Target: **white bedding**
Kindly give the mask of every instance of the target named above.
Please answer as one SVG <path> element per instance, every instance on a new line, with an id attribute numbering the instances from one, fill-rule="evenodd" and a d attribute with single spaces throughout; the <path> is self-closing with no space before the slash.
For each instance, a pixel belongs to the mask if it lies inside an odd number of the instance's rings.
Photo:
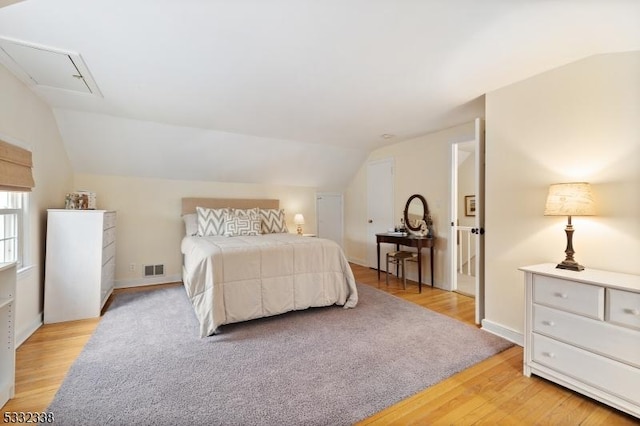
<path id="1" fill-rule="evenodd" d="M 213 334 L 220 325 L 279 314 L 290 311 L 337 304 L 349 309 L 356 306 L 358 299 L 354 276 L 340 246 L 329 240 L 282 233 L 253 236 L 229 237 L 220 236 L 200 237 L 188 236 L 183 239 L 181 249 L 184 256 L 183 280 L 188 296 L 191 301 L 200 324 L 200 333 L 202 337 Z"/>

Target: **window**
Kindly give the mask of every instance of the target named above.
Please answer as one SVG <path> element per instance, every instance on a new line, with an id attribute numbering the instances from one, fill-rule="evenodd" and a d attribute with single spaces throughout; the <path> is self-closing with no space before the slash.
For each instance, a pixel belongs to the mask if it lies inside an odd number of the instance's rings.
<path id="1" fill-rule="evenodd" d="M 25 266 L 25 251 L 26 231 L 28 199 L 28 193 L 0 191 L 0 262 L 18 262 L 18 268 Z"/>

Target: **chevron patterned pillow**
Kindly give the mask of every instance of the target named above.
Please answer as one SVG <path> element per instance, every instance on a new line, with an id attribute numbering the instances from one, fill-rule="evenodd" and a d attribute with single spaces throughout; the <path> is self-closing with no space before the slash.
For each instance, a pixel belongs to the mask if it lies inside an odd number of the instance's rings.
<path id="1" fill-rule="evenodd" d="M 262 234 L 277 233 L 287 233 L 288 231 L 285 221 L 285 213 L 283 209 L 260 209 L 261 229 Z"/>
<path id="2" fill-rule="evenodd" d="M 255 219 L 259 219 L 259 210 L 256 206 L 256 208 L 244 209 L 229 208 L 229 213 L 243 215 L 248 215 Z"/>
<path id="3" fill-rule="evenodd" d="M 226 208 L 218 209 L 213 209 L 200 207 L 196 207 L 198 229 L 197 230 L 197 236 L 220 236 L 225 234 L 224 222 L 225 216 L 230 210 Z"/>
<path id="4" fill-rule="evenodd" d="M 225 231 L 224 235 L 229 237 L 236 236 L 255 236 L 260 235 L 261 225 L 260 219 L 251 214 L 244 214 L 236 211 L 232 213 L 226 213 L 224 225 Z"/>

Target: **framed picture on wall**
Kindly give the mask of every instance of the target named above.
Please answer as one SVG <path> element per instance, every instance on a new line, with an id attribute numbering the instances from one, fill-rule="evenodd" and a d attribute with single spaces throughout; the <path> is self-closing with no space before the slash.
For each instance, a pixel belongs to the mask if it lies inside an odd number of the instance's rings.
<path id="1" fill-rule="evenodd" d="M 476 204 L 475 195 L 468 195 L 464 197 L 465 199 L 465 216 L 471 216 L 471 217 L 476 215 Z"/>

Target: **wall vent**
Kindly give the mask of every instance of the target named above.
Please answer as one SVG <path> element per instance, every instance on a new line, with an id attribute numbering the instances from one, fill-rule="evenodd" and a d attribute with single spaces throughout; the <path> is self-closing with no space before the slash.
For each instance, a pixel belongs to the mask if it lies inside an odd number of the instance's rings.
<path id="1" fill-rule="evenodd" d="M 144 265 L 143 267 L 144 277 L 148 277 L 163 276 L 165 275 L 164 270 L 164 264 L 158 264 L 156 265 Z"/>

